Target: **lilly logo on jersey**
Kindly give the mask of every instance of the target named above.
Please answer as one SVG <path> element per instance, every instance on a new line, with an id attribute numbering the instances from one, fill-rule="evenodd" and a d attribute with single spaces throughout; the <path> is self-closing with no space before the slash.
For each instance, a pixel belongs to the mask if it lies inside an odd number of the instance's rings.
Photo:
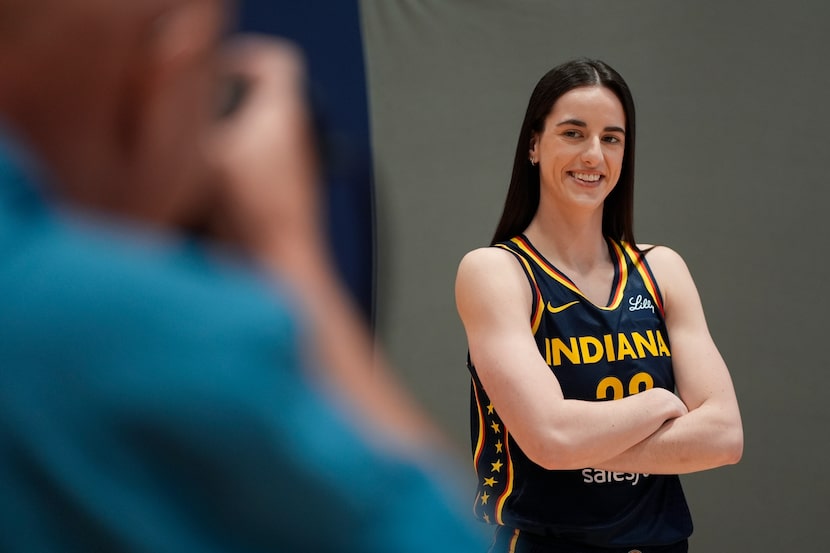
<path id="1" fill-rule="evenodd" d="M 644 297 L 642 295 L 638 295 L 629 299 L 629 311 L 649 310 L 654 314 L 655 307 L 653 303 L 650 298 Z"/>

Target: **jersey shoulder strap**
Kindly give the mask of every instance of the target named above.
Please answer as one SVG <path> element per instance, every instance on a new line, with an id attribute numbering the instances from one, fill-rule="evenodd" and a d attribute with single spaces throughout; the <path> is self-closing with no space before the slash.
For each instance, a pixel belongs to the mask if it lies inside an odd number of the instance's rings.
<path id="1" fill-rule="evenodd" d="M 532 300 L 530 321 L 533 333 L 535 334 L 539 327 L 544 309 L 544 303 L 542 299 L 542 294 L 533 271 L 529 262 L 522 250 L 517 247 L 513 241 L 498 242 L 493 246 L 504 249 L 512 253 L 519 262 L 525 274 L 531 289 Z"/>
<path id="2" fill-rule="evenodd" d="M 632 273 L 636 272 L 641 278 L 643 285 L 650 295 L 652 300 L 660 312 L 662 316 L 665 316 L 663 297 L 653 273 L 645 257 L 648 250 L 644 252 L 634 247 L 630 244 L 626 242 L 618 242 L 625 253 Z"/>

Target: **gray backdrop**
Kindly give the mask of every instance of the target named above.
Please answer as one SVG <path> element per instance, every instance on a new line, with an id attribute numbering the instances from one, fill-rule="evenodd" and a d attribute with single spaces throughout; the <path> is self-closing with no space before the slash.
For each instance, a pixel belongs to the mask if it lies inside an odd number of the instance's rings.
<path id="1" fill-rule="evenodd" d="M 460 456 L 468 457 L 468 376 L 465 366 L 466 340 L 454 307 L 453 286 L 457 263 L 466 251 L 487 244 L 503 205 L 519 126 L 533 85 L 547 69 L 574 56 L 600 57 L 620 71 L 633 89 L 638 111 L 636 226 L 637 241 L 670 245 L 684 256 L 699 287 L 712 333 L 733 374 L 745 423 L 745 454 L 740 465 L 683 477 L 696 524 L 691 551 L 734 552 L 827 551 L 830 480 L 826 451 L 830 373 L 826 363 L 829 264 L 827 255 L 830 145 L 830 75 L 828 71 L 830 2 L 735 1 L 669 2 L 661 0 L 598 1 L 506 0 L 361 0 L 368 69 L 378 208 L 378 325 L 382 341 L 406 382 L 458 445 Z"/>

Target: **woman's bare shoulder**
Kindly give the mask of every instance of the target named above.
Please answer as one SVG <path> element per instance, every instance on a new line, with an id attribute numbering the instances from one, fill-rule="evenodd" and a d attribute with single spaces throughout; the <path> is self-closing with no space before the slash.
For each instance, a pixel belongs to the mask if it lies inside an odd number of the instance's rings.
<path id="1" fill-rule="evenodd" d="M 646 260 L 658 284 L 666 295 L 676 290 L 688 292 L 695 288 L 688 266 L 682 256 L 672 248 L 664 245 L 650 245 L 642 244 L 638 246 L 644 254 Z"/>
<path id="2" fill-rule="evenodd" d="M 508 266 L 515 264 L 515 255 L 503 248 L 491 246 L 489 247 L 483 247 L 472 250 L 467 253 L 462 257 L 459 267 L 468 267 L 476 269 L 495 269 Z"/>
<path id="3" fill-rule="evenodd" d="M 483 247 L 470 251 L 464 255 L 459 264 L 456 281 L 457 287 L 466 288 L 482 291 L 486 290 L 490 292 L 519 285 L 526 287 L 526 278 L 518 260 L 510 251 L 497 247 Z"/>
<path id="4" fill-rule="evenodd" d="M 685 262 L 682 257 L 677 251 L 666 245 L 638 244 L 638 249 L 641 251 L 651 267 L 656 270 L 675 270 L 686 267 Z"/>

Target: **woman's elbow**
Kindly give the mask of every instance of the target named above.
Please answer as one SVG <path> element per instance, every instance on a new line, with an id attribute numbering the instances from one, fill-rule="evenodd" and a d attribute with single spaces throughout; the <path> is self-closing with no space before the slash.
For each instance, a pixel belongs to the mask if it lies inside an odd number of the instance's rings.
<path id="1" fill-rule="evenodd" d="M 585 465 L 577 464 L 574 459 L 565 452 L 560 451 L 558 452 L 541 452 L 531 455 L 527 457 L 536 464 L 547 470 L 570 470 L 580 468 Z"/>
<path id="2" fill-rule="evenodd" d="M 732 436 L 728 441 L 726 448 L 726 460 L 725 464 L 737 464 L 742 458 L 744 446 L 744 441 L 742 428 L 740 426 L 734 431 Z"/>
<path id="3" fill-rule="evenodd" d="M 519 442 L 521 449 L 532 462 L 547 470 L 571 470 L 587 467 L 584 455 L 580 455 L 580 448 L 563 436 L 554 434 L 530 441 L 524 445 Z"/>
<path id="4" fill-rule="evenodd" d="M 737 464 L 742 459 L 744 444 L 743 432 L 741 424 L 737 423 L 728 428 L 724 429 L 720 432 L 720 437 L 718 450 L 720 454 L 720 461 L 719 465 L 732 465 Z"/>

